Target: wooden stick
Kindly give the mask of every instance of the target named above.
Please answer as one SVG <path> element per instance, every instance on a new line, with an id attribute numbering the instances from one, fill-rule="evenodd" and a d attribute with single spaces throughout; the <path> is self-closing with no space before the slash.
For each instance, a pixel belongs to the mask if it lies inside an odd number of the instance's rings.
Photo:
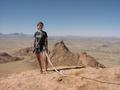
<path id="1" fill-rule="evenodd" d="M 56 68 L 58 71 L 63 70 L 76 69 L 85 68 L 85 66 L 69 66 L 65 67 L 56 67 Z M 56 71 L 52 68 L 49 68 L 48 71 Z"/>

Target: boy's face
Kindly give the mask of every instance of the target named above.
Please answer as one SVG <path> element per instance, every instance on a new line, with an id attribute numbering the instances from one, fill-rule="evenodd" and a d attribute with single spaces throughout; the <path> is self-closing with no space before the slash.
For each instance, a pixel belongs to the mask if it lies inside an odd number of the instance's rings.
<path id="1" fill-rule="evenodd" d="M 42 24 L 39 24 L 37 27 L 38 30 L 42 30 L 43 26 Z"/>

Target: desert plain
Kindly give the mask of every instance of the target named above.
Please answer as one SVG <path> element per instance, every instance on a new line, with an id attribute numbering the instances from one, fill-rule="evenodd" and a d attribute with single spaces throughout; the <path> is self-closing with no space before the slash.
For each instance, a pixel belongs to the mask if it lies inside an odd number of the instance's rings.
<path id="1" fill-rule="evenodd" d="M 35 57 L 35 54 L 32 53 L 32 49 L 29 48 L 33 47 L 33 42 L 34 38 L 31 36 L 0 36 L 0 61 L 1 59 L 0 68 L 0 90 L 120 90 L 120 38 L 106 37 L 90 37 L 68 36 L 63 36 L 65 37 L 60 36 L 54 37 L 56 36 L 51 36 L 48 38 L 50 55 L 49 55 L 51 60 L 55 66 L 57 68 L 63 68 L 59 71 L 68 75 L 69 76 L 64 76 L 60 75 L 54 71 L 53 70 L 51 66 L 49 64 L 49 70 L 47 73 L 43 73 L 41 74 L 39 69 L 39 65 Z M 94 60 L 89 61 L 88 60 L 86 65 L 84 65 L 85 61 L 82 66 L 79 62 L 80 55 L 82 52 L 86 52 L 90 57 L 94 57 Z M 95 60 L 106 67 L 104 68 L 99 67 L 99 65 L 94 67 L 94 63 L 89 65 L 89 63 Z M 64 70 L 64 69 L 65 68 L 69 68 L 71 66 L 79 66 L 81 65 L 81 68 L 72 68 Z M 65 44 L 61 45 L 61 41 L 65 42 L 63 43 Z M 83 65 L 86 67 L 82 67 Z"/>

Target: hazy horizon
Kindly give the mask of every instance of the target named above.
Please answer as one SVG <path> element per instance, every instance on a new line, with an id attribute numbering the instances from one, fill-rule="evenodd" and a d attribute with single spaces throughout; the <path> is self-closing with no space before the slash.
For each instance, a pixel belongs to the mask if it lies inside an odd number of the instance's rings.
<path id="1" fill-rule="evenodd" d="M 108 37 L 112 38 L 110 37 L 116 38 L 120 38 L 120 36 L 116 36 L 112 35 L 114 36 L 111 35 L 109 36 L 110 35 L 106 36 L 92 35 L 63 35 L 65 34 L 61 35 L 55 35 L 57 34 L 52 35 L 49 35 L 48 33 L 48 36 L 52 36 L 55 37 L 53 36 L 58 37 L 72 37 L 70 36 L 77 37 L 104 37 L 108 38 L 106 37 L 110 38 Z M 18 32 L 4 33 L 0 32 L 1 35 L 26 35 L 33 36 L 34 34 L 35 33 L 30 33 Z"/>

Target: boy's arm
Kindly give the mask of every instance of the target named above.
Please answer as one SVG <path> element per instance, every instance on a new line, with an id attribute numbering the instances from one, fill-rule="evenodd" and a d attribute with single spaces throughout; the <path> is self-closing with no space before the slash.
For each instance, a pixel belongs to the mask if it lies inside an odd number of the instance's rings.
<path id="1" fill-rule="evenodd" d="M 34 53 L 36 49 L 36 39 L 34 39 L 33 46 L 34 47 L 33 52 Z"/>
<path id="2" fill-rule="evenodd" d="M 36 39 L 34 39 L 33 47 L 35 48 L 36 46 Z"/>
<path id="3" fill-rule="evenodd" d="M 48 38 L 46 38 L 45 41 L 45 47 L 48 53 Z"/>

